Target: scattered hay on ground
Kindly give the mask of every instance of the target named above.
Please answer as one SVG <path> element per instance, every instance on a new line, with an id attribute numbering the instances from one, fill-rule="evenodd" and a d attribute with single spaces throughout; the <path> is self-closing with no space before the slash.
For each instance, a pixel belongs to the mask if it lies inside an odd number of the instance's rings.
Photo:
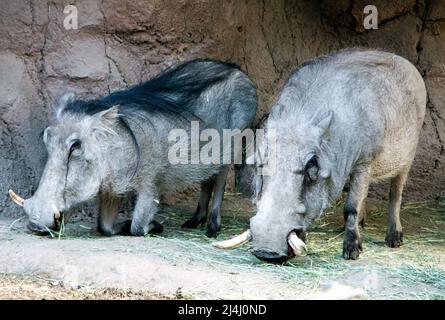
<path id="1" fill-rule="evenodd" d="M 395 299 L 400 298 L 425 299 L 445 299 L 445 201 L 407 203 L 403 205 L 401 212 L 402 223 L 404 227 L 404 244 L 402 248 L 396 249 L 388 248 L 384 242 L 386 229 L 387 209 L 383 209 L 381 203 L 367 214 L 365 228 L 361 230 L 364 249 L 358 261 L 347 261 L 342 258 L 343 227 L 342 201 L 339 201 L 333 208 L 317 221 L 307 236 L 308 256 L 295 258 L 281 265 L 265 264 L 251 254 L 249 245 L 232 250 L 218 250 L 211 246 L 211 241 L 204 236 L 204 228 L 193 230 L 179 228 L 191 212 L 175 208 L 165 207 L 160 219 L 164 225 L 164 234 L 148 237 L 158 237 L 175 244 L 184 250 L 173 251 L 155 247 L 153 252 L 168 260 L 199 261 L 222 270 L 241 271 L 272 274 L 293 286 L 300 286 L 305 289 L 314 289 L 327 282 L 340 279 L 365 288 L 370 298 Z M 227 239 L 246 230 L 249 219 L 253 212 L 252 208 L 240 206 L 236 197 L 228 197 L 231 203 L 222 214 L 222 227 L 219 239 Z M 354 279 L 359 279 L 359 283 L 354 283 Z"/>
<path id="2" fill-rule="evenodd" d="M 152 241 L 151 252 L 171 262 L 193 263 L 198 262 L 225 273 L 229 272 L 234 274 L 245 272 L 258 275 L 259 280 L 264 275 L 271 276 L 296 288 L 301 288 L 302 292 L 310 292 L 331 281 L 338 281 L 352 286 L 364 288 L 370 299 L 445 299 L 445 198 L 435 202 L 420 202 L 404 204 L 401 211 L 401 217 L 404 230 L 404 244 L 402 248 L 396 249 L 388 248 L 384 243 L 387 215 L 387 203 L 369 199 L 365 228 L 361 230 L 364 249 L 358 261 L 347 261 L 342 258 L 343 227 L 342 200 L 338 203 L 314 224 L 307 236 L 308 256 L 295 258 L 281 265 L 267 264 L 257 259 L 249 252 L 251 248 L 249 244 L 234 250 L 221 250 L 214 248 L 211 244 L 213 240 L 206 238 L 204 226 L 195 230 L 181 228 L 182 223 L 193 213 L 193 205 L 187 203 L 182 207 L 163 206 L 158 219 L 164 226 L 164 232 L 159 235 L 148 235 L 145 241 Z M 242 199 L 238 195 L 228 194 L 225 201 L 222 216 L 222 227 L 217 240 L 227 239 L 245 231 L 254 212 L 254 208 L 246 199 Z M 66 232 L 57 234 L 53 239 L 80 239 L 90 241 L 104 240 L 95 230 L 91 222 L 76 220 L 67 224 Z M 6 240 L 9 233 L 16 232 L 17 224 L 15 220 L 11 225 L 0 226 L 0 233 Z M 119 293 L 113 292 L 109 295 L 125 298 L 126 291 Z M 95 293 L 78 293 L 80 297 L 87 299 Z M 144 296 L 129 291 L 135 298 Z M 70 292 L 63 291 L 62 295 L 69 298 Z M 103 297 L 107 299 L 107 291 Z"/>

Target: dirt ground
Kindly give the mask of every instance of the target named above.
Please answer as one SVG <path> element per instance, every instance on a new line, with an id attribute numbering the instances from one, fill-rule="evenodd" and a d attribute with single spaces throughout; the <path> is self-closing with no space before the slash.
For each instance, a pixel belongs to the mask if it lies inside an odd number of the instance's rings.
<path id="1" fill-rule="evenodd" d="M 445 299 L 445 201 L 417 203 L 406 203 L 402 210 L 402 221 L 404 228 L 404 247 L 392 250 L 384 245 L 386 222 L 386 203 L 368 199 L 368 214 L 365 228 L 362 232 L 364 251 L 358 261 L 346 261 L 341 257 L 342 245 L 342 224 L 341 203 L 315 223 L 307 238 L 308 256 L 295 258 L 282 265 L 265 264 L 249 253 L 249 245 L 231 251 L 217 250 L 211 246 L 211 241 L 204 236 L 204 230 L 184 230 L 179 227 L 191 214 L 194 206 L 192 201 L 171 206 L 164 206 L 158 220 L 164 224 L 164 233 L 143 238 L 121 236 L 110 238 L 101 237 L 95 230 L 95 217 L 76 218 L 67 223 L 65 234 L 41 237 L 30 234 L 25 227 L 26 219 L 14 220 L 0 219 L 0 299 L 174 299 L 178 298 L 229 299 L 306 299 L 324 285 L 333 282 L 364 289 L 369 299 Z M 218 239 L 225 239 L 243 231 L 248 225 L 248 220 L 254 210 L 249 201 L 233 194 L 226 194 L 222 216 L 223 228 Z"/>
<path id="2" fill-rule="evenodd" d="M 184 299 L 179 291 L 176 295 L 168 296 L 162 295 L 145 291 L 136 291 L 129 289 L 101 288 L 73 288 L 65 286 L 62 282 L 43 278 L 38 276 L 8 276 L 4 275 L 0 277 L 0 299 L 9 300 L 13 299 L 32 300 L 97 300 L 141 300 L 164 299 Z"/>

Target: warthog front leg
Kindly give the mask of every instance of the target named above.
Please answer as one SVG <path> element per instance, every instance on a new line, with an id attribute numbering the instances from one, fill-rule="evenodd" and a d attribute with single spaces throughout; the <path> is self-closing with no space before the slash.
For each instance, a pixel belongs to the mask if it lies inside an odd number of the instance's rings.
<path id="1" fill-rule="evenodd" d="M 391 179 L 390 195 L 389 204 L 389 213 L 388 226 L 387 233 L 385 241 L 388 246 L 393 248 L 400 247 L 403 242 L 403 238 L 402 227 L 400 219 L 400 207 L 401 205 L 403 188 L 407 178 L 408 170 Z"/>
<path id="2" fill-rule="evenodd" d="M 363 228 L 365 228 L 365 223 L 367 211 L 366 210 L 366 200 L 367 196 L 366 196 L 362 203 L 361 207 L 358 213 L 358 224 Z M 346 227 L 346 215 L 345 218 L 345 224 L 342 228 L 341 231 L 345 231 Z"/>
<path id="3" fill-rule="evenodd" d="M 228 166 L 225 166 L 216 177 L 215 182 L 212 203 L 212 209 L 211 214 L 208 220 L 207 227 L 206 236 L 211 238 L 215 237 L 220 228 L 221 222 L 221 218 L 220 214 L 221 206 L 224 195 L 226 181 L 229 168 Z"/>
<path id="4" fill-rule="evenodd" d="M 119 234 L 129 234 L 131 221 L 127 221 L 116 224 L 117 215 L 118 215 L 121 202 L 121 198 L 111 194 L 101 192 L 99 196 L 99 207 L 98 230 L 102 235 L 107 236 L 111 236 Z"/>
<path id="5" fill-rule="evenodd" d="M 351 180 L 350 189 L 346 201 L 344 210 L 345 224 L 345 232 L 343 248 L 343 257 L 346 259 L 350 259 L 354 260 L 358 259 L 360 251 L 362 251 L 362 242 L 358 226 L 359 224 L 359 212 L 362 208 L 368 192 L 369 184 L 369 178 L 368 167 L 353 174 Z"/>
<path id="6" fill-rule="evenodd" d="M 207 218 L 208 212 L 208 208 L 213 189 L 215 181 L 213 177 L 211 180 L 205 181 L 201 183 L 201 191 L 199 200 L 197 208 L 193 217 L 185 222 L 182 226 L 184 228 L 196 228 L 205 222 Z"/>
<path id="7" fill-rule="evenodd" d="M 367 196 L 366 194 L 365 198 L 362 203 L 361 207 L 359 211 L 358 217 L 358 221 L 359 225 L 363 228 L 365 227 L 365 221 L 367 212 L 366 209 L 366 200 Z"/>
<path id="8" fill-rule="evenodd" d="M 155 202 L 156 199 L 153 193 L 149 191 L 139 191 L 138 197 L 135 208 L 133 214 L 133 218 L 131 224 L 131 228 L 130 233 L 134 236 L 145 236 L 148 232 L 155 233 L 160 233 L 163 229 L 162 225 L 155 221 L 154 218 L 158 211 L 158 207 L 157 202 Z"/>

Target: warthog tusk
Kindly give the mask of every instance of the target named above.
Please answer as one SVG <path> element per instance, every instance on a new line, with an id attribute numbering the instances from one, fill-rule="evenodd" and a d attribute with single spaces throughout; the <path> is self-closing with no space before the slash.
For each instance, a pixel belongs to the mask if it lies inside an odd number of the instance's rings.
<path id="1" fill-rule="evenodd" d="M 250 230 L 248 230 L 243 233 L 231 239 L 223 241 L 217 242 L 212 243 L 213 246 L 222 249 L 233 249 L 238 247 L 250 241 L 252 237 Z"/>
<path id="2" fill-rule="evenodd" d="M 54 218 L 58 221 L 60 219 L 61 215 L 60 211 L 57 208 L 54 204 L 52 205 L 54 213 Z"/>
<path id="3" fill-rule="evenodd" d="M 305 243 L 299 238 L 295 232 L 291 232 L 288 237 L 288 242 L 293 251 L 296 257 L 297 256 L 305 256 L 307 253 L 307 248 Z"/>
<path id="4" fill-rule="evenodd" d="M 23 206 L 25 201 L 26 200 L 17 195 L 14 191 L 10 190 L 9 191 L 9 195 L 13 202 L 20 206 Z"/>

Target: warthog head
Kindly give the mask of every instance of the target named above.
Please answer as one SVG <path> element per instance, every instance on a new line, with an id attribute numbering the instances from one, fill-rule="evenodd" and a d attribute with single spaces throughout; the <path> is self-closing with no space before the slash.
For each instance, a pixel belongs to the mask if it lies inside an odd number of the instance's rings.
<path id="1" fill-rule="evenodd" d="M 22 206 L 29 218 L 28 228 L 32 231 L 41 234 L 49 233 L 48 229 L 57 230 L 59 227 L 61 215 L 77 205 L 94 198 L 105 181 L 110 179 L 110 167 L 106 160 L 112 154 L 116 155 L 119 144 L 113 148 L 108 141 L 107 137 L 114 135 L 118 129 L 116 122 L 119 116 L 117 107 L 112 107 L 90 115 L 67 112 L 63 109 L 74 101 L 74 94 L 66 94 L 61 98 L 59 108 L 57 113 L 58 123 L 46 128 L 43 134 L 43 140 L 48 152 L 48 158 L 37 190 L 31 198 L 25 200 L 10 190 L 11 198 L 18 204 Z"/>
<path id="2" fill-rule="evenodd" d="M 251 240 L 253 248 L 253 254 L 263 260 L 274 262 L 282 262 L 296 255 L 302 255 L 307 251 L 301 236 L 314 219 L 318 218 L 329 205 L 330 194 L 332 190 L 331 165 L 327 155 L 329 155 L 327 140 L 327 135 L 333 115 L 331 111 L 310 118 L 305 121 L 291 116 L 281 118 L 279 108 L 274 108 L 267 123 L 266 136 L 260 147 L 256 161 L 257 173 L 255 184 L 256 192 L 257 213 L 250 221 L 250 230 L 230 240 L 214 243 L 216 247 L 225 249 L 232 248 Z M 267 175 L 265 170 L 267 166 Z"/>
<path id="3" fill-rule="evenodd" d="M 268 124 L 268 131 L 275 130 L 276 134 L 275 146 L 271 145 L 267 136 L 263 148 L 269 149 L 275 147 L 276 154 L 275 172 L 268 176 L 258 176 L 262 181 L 256 184 L 258 189 L 257 212 L 250 222 L 253 244 L 253 252 L 257 257 L 269 261 L 284 261 L 293 255 L 293 245 L 289 236 L 294 233 L 298 236 L 305 231 L 312 221 L 320 216 L 323 211 L 329 204 L 329 189 L 330 163 L 326 156 L 328 152 L 323 141 L 332 119 L 332 112 L 328 112 L 306 122 L 302 125 L 292 124 L 292 119 L 287 120 L 271 118 Z M 257 162 L 258 167 L 263 167 L 266 163 Z"/>

